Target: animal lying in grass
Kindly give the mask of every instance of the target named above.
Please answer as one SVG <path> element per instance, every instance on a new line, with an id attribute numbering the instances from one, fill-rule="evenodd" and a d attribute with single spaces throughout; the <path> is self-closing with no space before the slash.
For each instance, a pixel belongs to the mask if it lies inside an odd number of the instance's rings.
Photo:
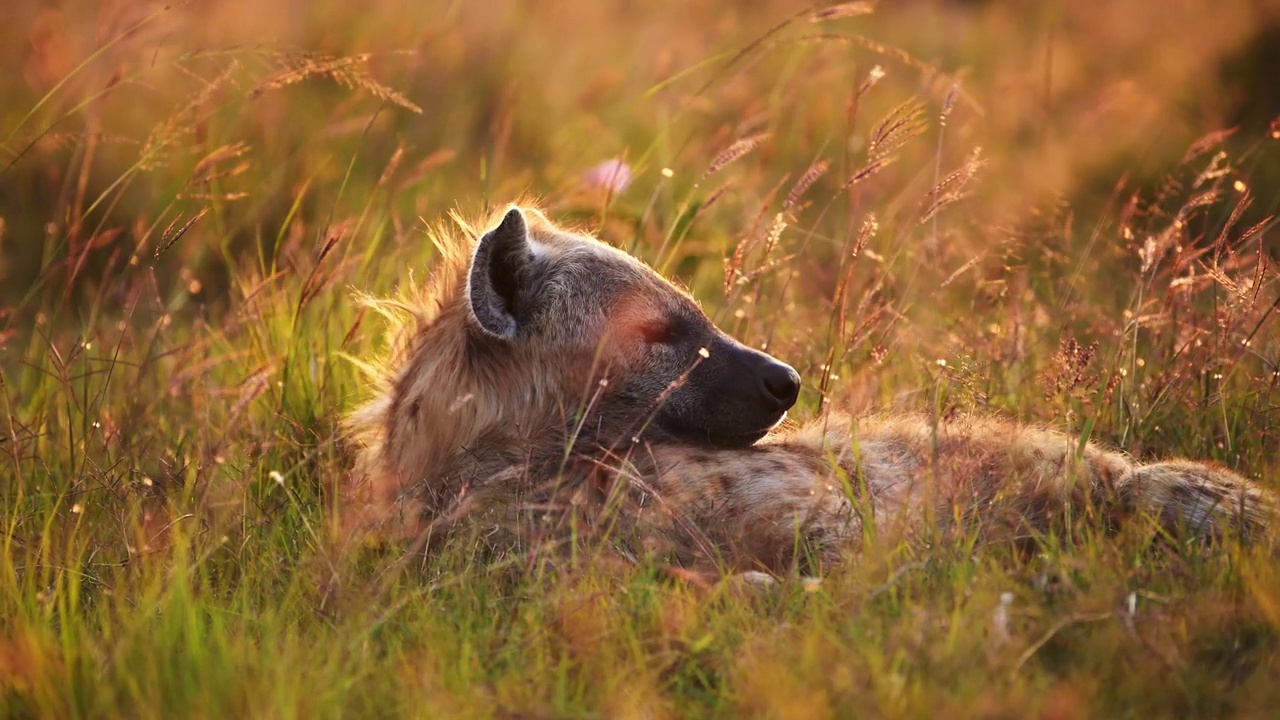
<path id="1" fill-rule="evenodd" d="M 983 418 L 934 422 L 929 417 L 825 418 L 794 430 L 777 428 L 799 393 L 801 379 L 791 367 L 718 331 L 690 296 L 636 259 L 591 237 L 560 230 L 536 210 L 512 207 L 486 232 L 433 237 L 445 258 L 431 283 L 403 301 L 374 301 L 389 314 L 407 318 L 378 377 L 377 397 L 354 413 L 348 425 L 361 445 L 352 494 L 364 508 L 358 519 L 426 539 L 470 521 L 531 540 L 572 524 L 574 535 L 597 533 L 624 547 L 658 553 L 683 564 L 784 571 L 796 562 L 828 564 L 861 541 L 869 523 L 880 536 L 916 532 L 927 525 L 974 529 L 988 539 L 1026 538 L 1064 526 L 1064 519 L 1089 517 L 1109 528 L 1135 516 L 1150 516 L 1171 533 L 1209 537 L 1263 530 L 1274 507 L 1272 495 L 1228 470 L 1183 460 L 1142 465 L 1115 451 L 1059 433 Z"/>

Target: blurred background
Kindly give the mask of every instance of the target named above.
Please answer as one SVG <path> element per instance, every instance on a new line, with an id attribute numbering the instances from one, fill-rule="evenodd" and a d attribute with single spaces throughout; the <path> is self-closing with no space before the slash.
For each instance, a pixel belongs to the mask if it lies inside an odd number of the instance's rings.
<path id="1" fill-rule="evenodd" d="M 796 2 L 706 2 L 657 6 L 624 0 L 537 2 L 335 2 L 7 0 L 0 12 L 6 38 L 0 45 L 0 165 L 0 301 L 13 305 L 54 257 L 75 258 L 79 273 L 49 282 L 90 282 L 115 253 L 151 253 L 156 226 L 207 207 L 219 232 L 185 240 L 170 271 L 201 275 L 205 302 L 219 301 L 236 256 L 281 234 L 286 217 L 357 213 L 378 187 L 386 191 L 375 200 L 403 229 L 458 205 L 469 210 L 529 192 L 554 205 L 570 205 L 586 170 L 609 158 L 624 158 L 636 180 L 623 202 L 643 206 L 667 167 L 684 190 L 718 152 L 742 137 L 771 133 L 751 165 L 776 181 L 824 157 L 839 159 L 864 151 L 875 120 L 904 100 L 918 98 L 933 126 L 952 85 L 960 84 L 942 152 L 948 170 L 979 146 L 985 163 L 979 196 L 964 212 L 993 223 L 1061 197 L 1086 210 L 1106 200 L 1122 176 L 1130 187 L 1155 182 L 1206 132 L 1231 127 L 1252 141 L 1280 111 L 1280 3 L 1261 0 L 1144 2 L 1140 0 L 845 3 L 827 11 Z M 852 120 L 854 91 L 876 67 L 884 76 Z M 933 137 L 903 163 L 932 171 Z M 739 186 L 737 204 L 752 209 L 764 189 Z M 1257 177 L 1275 187 L 1274 163 Z"/>
<path id="2" fill-rule="evenodd" d="M 432 266 L 425 229 L 455 209 L 473 218 L 517 197 L 536 198 L 558 219 L 578 222 L 687 282 L 726 328 L 792 359 L 824 389 L 842 365 L 861 376 L 846 386 L 864 401 L 887 401 L 876 368 L 891 354 L 916 359 L 916 370 L 896 382 L 910 393 L 931 382 L 934 358 L 978 356 L 979 376 L 1031 359 L 1031 371 L 1008 380 L 1008 405 L 1021 407 L 1015 387 L 1063 360 L 1061 342 L 1123 339 L 1133 316 L 1173 317 L 1174 299 L 1150 308 L 1146 281 L 1170 252 L 1163 292 L 1205 278 L 1198 252 L 1241 245 L 1238 289 L 1268 283 L 1277 244 L 1265 221 L 1280 203 L 1275 117 L 1280 114 L 1280 3 L 1122 0 L 857 2 L 813 5 L 779 1 L 654 4 L 629 1 L 451 2 L 8 0 L 0 10 L 5 36 L 0 52 L 0 342 L 38 334 L 133 344 L 126 329 L 175 321 L 219 327 L 266 288 L 294 293 L 298 311 L 318 297 L 335 309 L 316 321 L 360 335 L 345 307 L 353 287 L 383 293 Z M 1170 344 L 1202 325 L 1166 323 Z"/>

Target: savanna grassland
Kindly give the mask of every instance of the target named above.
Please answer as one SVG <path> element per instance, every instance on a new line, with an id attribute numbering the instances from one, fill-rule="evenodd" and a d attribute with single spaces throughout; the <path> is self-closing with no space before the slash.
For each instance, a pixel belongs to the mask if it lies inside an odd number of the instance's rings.
<path id="1" fill-rule="evenodd" d="M 592 548 L 494 557 L 458 541 L 426 562 L 404 562 L 404 549 L 343 538 L 337 495 L 354 457 L 340 420 L 369 390 L 362 366 L 386 344 L 380 319 L 352 299 L 357 290 L 385 295 L 431 273 L 435 251 L 425 231 L 454 209 L 473 217 L 518 197 L 537 197 L 552 217 L 586 226 L 686 283 L 725 330 L 794 364 L 805 380 L 798 416 L 830 406 L 861 412 L 993 413 L 1085 435 L 1145 459 L 1181 455 L 1214 461 L 1280 490 L 1280 123 L 1280 7 L 1258 1 L 856 2 L 824 7 L 784 2 L 339 2 L 8 0 L 0 11 L 0 716 L 11 717 L 797 717 L 1274 717 L 1280 701 L 1280 570 L 1272 540 L 1199 549 L 1145 529 L 1112 535 L 1082 519 L 1077 541 L 1038 537 L 1032 553 L 968 542 L 875 543 L 818 582 L 793 576 L 758 589 Z"/>

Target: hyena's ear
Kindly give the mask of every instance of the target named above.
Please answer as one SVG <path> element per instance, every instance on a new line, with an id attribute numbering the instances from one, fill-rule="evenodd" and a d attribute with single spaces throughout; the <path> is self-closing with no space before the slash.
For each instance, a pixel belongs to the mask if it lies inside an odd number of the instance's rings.
<path id="1" fill-rule="evenodd" d="M 529 302 L 528 269 L 533 257 L 523 213 L 513 206 L 507 213 L 499 225 L 481 237 L 474 253 L 468 275 L 467 292 L 472 316 L 485 332 L 499 338 L 510 339 L 514 337 L 518 326 L 517 319 L 521 314 L 522 304 Z"/>

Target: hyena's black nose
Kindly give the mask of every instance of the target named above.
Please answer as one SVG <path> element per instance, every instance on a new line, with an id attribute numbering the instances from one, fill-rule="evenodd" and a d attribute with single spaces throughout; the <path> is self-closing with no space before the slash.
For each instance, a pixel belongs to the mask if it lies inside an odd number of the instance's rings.
<path id="1" fill-rule="evenodd" d="M 801 380 L 796 370 L 784 363 L 774 361 L 765 366 L 762 370 L 760 376 L 764 396 L 776 404 L 776 409 L 780 411 L 788 409 L 796 402 L 799 393 Z"/>

